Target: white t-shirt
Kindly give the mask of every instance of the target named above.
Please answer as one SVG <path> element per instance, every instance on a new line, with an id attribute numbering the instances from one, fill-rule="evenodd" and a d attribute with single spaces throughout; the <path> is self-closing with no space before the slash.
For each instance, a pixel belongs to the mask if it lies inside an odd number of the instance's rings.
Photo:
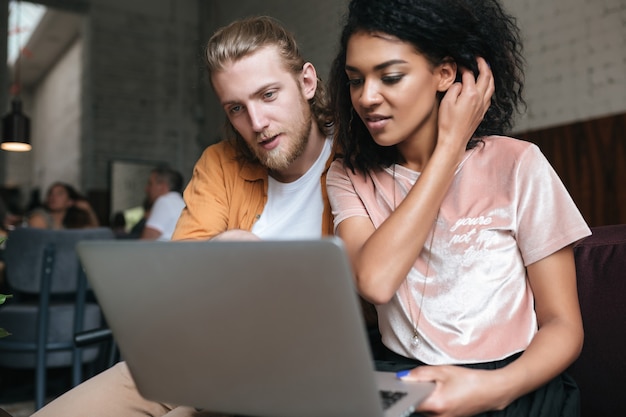
<path id="1" fill-rule="evenodd" d="M 146 223 L 146 226 L 159 231 L 162 233 L 157 240 L 164 241 L 171 240 L 176 224 L 185 205 L 184 201 L 180 193 L 176 192 L 168 192 L 168 193 L 157 198 L 151 209 L 149 217 Z"/>
<path id="2" fill-rule="evenodd" d="M 322 198 L 320 179 L 332 150 L 332 142 L 329 137 L 325 142 L 323 149 L 316 161 L 304 175 L 295 181 L 288 183 L 282 183 L 268 176 L 268 200 L 259 219 L 252 228 L 252 232 L 263 239 L 285 240 L 296 239 L 317 239 L 321 236 L 323 210 L 324 206 Z"/>

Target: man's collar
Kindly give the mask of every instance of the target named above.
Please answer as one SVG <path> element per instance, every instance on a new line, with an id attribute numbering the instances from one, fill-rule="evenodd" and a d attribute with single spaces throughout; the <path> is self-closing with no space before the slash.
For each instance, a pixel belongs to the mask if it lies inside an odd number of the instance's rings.
<path id="1" fill-rule="evenodd" d="M 254 181 L 267 179 L 268 175 L 268 169 L 259 163 L 247 161 L 243 165 L 240 172 L 241 177 L 245 180 L 250 181 Z"/>

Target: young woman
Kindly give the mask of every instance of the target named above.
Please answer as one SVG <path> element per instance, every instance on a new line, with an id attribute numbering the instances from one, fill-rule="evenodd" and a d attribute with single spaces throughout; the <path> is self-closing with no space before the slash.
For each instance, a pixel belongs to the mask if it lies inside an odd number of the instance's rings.
<path id="1" fill-rule="evenodd" d="M 331 92 L 337 114 L 336 141 L 343 159 L 333 162 L 326 181 L 337 233 L 344 241 L 352 262 L 359 293 L 376 305 L 386 360 L 396 362 L 399 377 L 411 380 L 434 380 L 438 387 L 418 410 L 428 415 L 453 416 L 487 415 L 492 416 L 570 416 L 578 414 L 577 388 L 564 371 L 578 355 L 582 345 L 583 332 L 578 302 L 572 244 L 591 232 L 556 174 L 535 145 L 500 135 L 511 129 L 513 112 L 522 104 L 523 70 L 519 30 L 496 0 L 351 0 L 338 54 L 331 70 Z"/>
<path id="2" fill-rule="evenodd" d="M 55 182 L 49 188 L 46 195 L 45 206 L 34 210 L 27 216 L 27 222 L 29 227 L 49 229 L 67 229 L 97 227 L 100 225 L 97 217 L 91 206 L 85 198 L 70 185 L 62 182 Z"/>

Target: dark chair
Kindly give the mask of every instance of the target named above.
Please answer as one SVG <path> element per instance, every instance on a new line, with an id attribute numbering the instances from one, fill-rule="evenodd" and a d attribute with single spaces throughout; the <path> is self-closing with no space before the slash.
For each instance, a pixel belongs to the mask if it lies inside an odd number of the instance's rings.
<path id="1" fill-rule="evenodd" d="M 86 278 L 75 251 L 77 241 L 92 239 L 102 240 L 115 238 L 109 228 L 65 230 L 47 230 L 27 228 L 19 228 L 9 233 L 5 250 L 6 280 L 13 298 L 0 308 L 0 324 L 12 334 L 0 340 L 0 367 L 35 370 L 35 409 L 43 407 L 46 394 L 46 381 L 47 369 L 57 367 L 72 367 L 72 385 L 82 382 L 83 364 L 94 362 L 98 357 L 98 347 L 82 349 L 74 344 L 74 335 L 81 331 L 102 326 L 102 314 L 93 297 L 88 294 Z"/>
<path id="2" fill-rule="evenodd" d="M 581 355 L 570 367 L 569 372 L 577 382 L 581 391 L 582 417 L 626 416 L 626 402 L 623 397 L 626 386 L 626 224 L 592 227 L 592 235 L 579 242 L 574 249 L 576 265 L 579 297 L 585 332 L 585 340 Z"/>
<path id="3" fill-rule="evenodd" d="M 74 339 L 75 346 L 81 348 L 97 344 L 104 345 L 105 349 L 102 358 L 102 363 L 101 367 L 104 369 L 111 367 L 121 359 L 120 353 L 111 330 L 107 327 L 101 327 L 101 328 L 85 330 L 75 334 Z"/>

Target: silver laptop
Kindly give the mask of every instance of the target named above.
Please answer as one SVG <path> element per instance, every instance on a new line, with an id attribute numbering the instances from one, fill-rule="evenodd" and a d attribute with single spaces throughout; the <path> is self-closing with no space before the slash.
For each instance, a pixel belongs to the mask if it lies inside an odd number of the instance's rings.
<path id="1" fill-rule="evenodd" d="M 375 372 L 348 260 L 340 239 L 330 238 L 325 240 L 241 242 L 226 241 L 190 242 L 94 241 L 78 243 L 78 252 L 94 291 L 141 394 L 148 399 L 230 414 L 260 417 L 365 417 L 406 416 L 434 389 L 434 383 L 401 382 L 391 373 Z M 381 390 L 399 392 L 397 402 L 384 411 Z"/>

